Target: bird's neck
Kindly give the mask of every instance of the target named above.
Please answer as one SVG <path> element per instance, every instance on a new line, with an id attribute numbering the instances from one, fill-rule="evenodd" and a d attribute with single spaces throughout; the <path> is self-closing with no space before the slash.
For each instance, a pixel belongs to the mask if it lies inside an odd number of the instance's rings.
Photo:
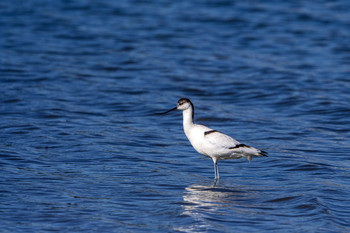
<path id="1" fill-rule="evenodd" d="M 194 124 L 193 119 L 193 109 L 191 108 L 189 108 L 183 111 L 183 125 L 185 133 L 187 134 L 186 131 L 190 129 Z"/>

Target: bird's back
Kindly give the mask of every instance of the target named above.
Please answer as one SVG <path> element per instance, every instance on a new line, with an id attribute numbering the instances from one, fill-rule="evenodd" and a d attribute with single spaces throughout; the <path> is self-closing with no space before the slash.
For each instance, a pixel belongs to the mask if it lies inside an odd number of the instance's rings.
<path id="1" fill-rule="evenodd" d="M 194 124 L 191 129 L 185 130 L 185 134 L 197 152 L 206 156 L 212 157 L 221 154 L 231 153 L 227 148 L 236 146 L 239 142 L 228 136 L 217 131 L 202 125 Z"/>
<path id="2" fill-rule="evenodd" d="M 261 151 L 257 149 L 238 142 L 238 141 L 227 135 L 202 125 L 195 124 L 189 129 L 185 130 L 185 133 L 195 150 L 199 153 L 212 158 L 220 159 L 236 159 L 244 157 L 250 161 L 252 157 L 258 157 L 262 156 Z"/>

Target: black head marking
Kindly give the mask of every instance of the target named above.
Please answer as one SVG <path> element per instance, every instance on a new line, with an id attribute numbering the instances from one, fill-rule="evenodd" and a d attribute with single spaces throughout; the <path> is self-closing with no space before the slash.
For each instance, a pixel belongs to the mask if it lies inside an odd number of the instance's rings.
<path id="1" fill-rule="evenodd" d="M 189 99 L 185 98 L 181 98 L 178 100 L 178 104 L 179 106 L 186 103 L 190 103 L 192 105 L 191 101 Z"/>
<path id="2" fill-rule="evenodd" d="M 191 101 L 187 98 L 180 98 L 177 103 L 178 106 L 180 106 L 186 103 L 189 103 L 192 107 L 193 111 L 192 112 L 192 119 L 194 119 L 194 107 Z"/>

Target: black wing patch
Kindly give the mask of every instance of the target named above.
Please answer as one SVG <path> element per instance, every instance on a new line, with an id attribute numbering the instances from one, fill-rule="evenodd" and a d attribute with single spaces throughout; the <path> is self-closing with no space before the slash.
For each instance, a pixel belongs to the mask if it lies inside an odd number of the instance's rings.
<path id="1" fill-rule="evenodd" d="M 204 133 L 205 136 L 211 134 L 211 133 L 220 132 L 216 130 L 210 130 L 205 132 Z"/>
<path id="2" fill-rule="evenodd" d="M 229 149 L 235 149 L 243 147 L 250 148 L 251 148 L 251 147 L 244 144 L 239 144 L 234 147 L 230 147 Z"/>
<path id="3" fill-rule="evenodd" d="M 234 147 L 230 147 L 229 149 L 235 149 L 243 147 L 248 148 L 253 148 L 244 144 L 239 144 Z M 268 157 L 267 153 L 268 155 L 268 153 L 264 151 L 260 151 L 259 154 L 260 156 L 264 156 Z"/>
<path id="4" fill-rule="evenodd" d="M 259 155 L 260 153 L 260 155 L 268 157 L 267 153 L 268 155 L 268 153 L 264 151 L 260 151 Z"/>

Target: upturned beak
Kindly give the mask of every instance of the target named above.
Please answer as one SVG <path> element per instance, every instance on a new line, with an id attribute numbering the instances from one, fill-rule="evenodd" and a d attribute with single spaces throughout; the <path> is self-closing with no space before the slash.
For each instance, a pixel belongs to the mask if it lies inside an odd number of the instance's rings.
<path id="1" fill-rule="evenodd" d="M 161 113 L 156 113 L 156 115 L 163 115 L 168 113 L 174 110 L 177 110 L 177 107 L 176 107 L 174 108 L 173 108 L 165 112 Z"/>

